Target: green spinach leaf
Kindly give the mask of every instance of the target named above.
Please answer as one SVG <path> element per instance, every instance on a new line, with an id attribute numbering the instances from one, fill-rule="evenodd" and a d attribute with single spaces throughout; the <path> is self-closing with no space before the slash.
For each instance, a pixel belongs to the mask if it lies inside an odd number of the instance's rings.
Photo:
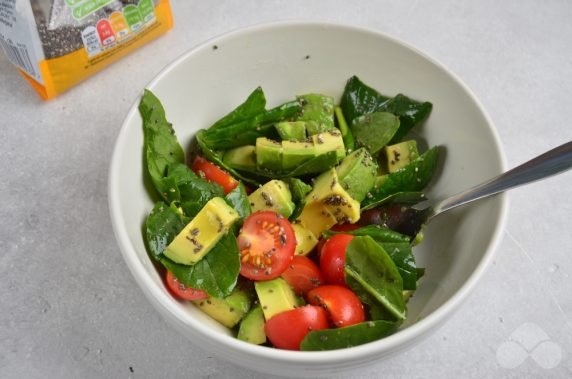
<path id="1" fill-rule="evenodd" d="M 427 119 L 432 110 L 432 104 L 429 102 L 417 102 L 402 94 L 398 94 L 393 98 L 384 103 L 380 110 L 392 113 L 400 117 L 400 127 L 393 137 L 389 144 L 394 144 L 400 142 L 409 132 L 414 127 L 420 124 Z"/>
<path id="2" fill-rule="evenodd" d="M 347 82 L 342 95 L 340 103 L 343 113 L 348 124 L 351 125 L 356 118 L 363 115 L 375 112 L 380 110 L 380 105 L 386 102 L 389 98 L 379 93 L 379 92 L 363 83 L 357 76 L 352 76 Z"/>
<path id="3" fill-rule="evenodd" d="M 371 196 L 367 196 L 364 200 L 361 205 L 362 210 L 370 209 L 386 201 L 389 196 L 399 193 L 419 191 L 425 188 L 428 184 L 436 171 L 439 154 L 439 147 L 436 146 L 426 152 L 401 169 L 392 173 L 388 174 L 386 179 L 378 186 L 373 188 L 370 192 Z"/>
<path id="4" fill-rule="evenodd" d="M 348 124 L 351 125 L 356 118 L 370 113 L 379 112 L 387 112 L 392 113 L 399 117 L 400 121 L 400 127 L 388 144 L 394 144 L 400 142 L 412 128 L 423 122 L 429 115 L 432 109 L 432 104 L 429 102 L 422 102 L 416 101 L 402 94 L 399 94 L 393 98 L 382 95 L 379 92 L 363 83 L 358 77 L 354 76 L 348 80 L 342 96 L 340 105 L 344 115 Z"/>
<path id="5" fill-rule="evenodd" d="M 327 231 L 323 233 L 325 239 L 333 235 L 342 233 L 357 236 L 369 236 L 379 244 L 389 255 L 395 264 L 400 275 L 403 281 L 403 286 L 404 290 L 415 290 L 417 287 L 418 273 L 410 242 L 410 237 L 377 225 L 368 225 L 352 231 L 341 232 Z"/>
<path id="6" fill-rule="evenodd" d="M 416 290 L 418 277 L 416 263 L 412 251 L 412 246 L 408 243 L 379 243 L 389 255 L 395 264 L 403 281 L 403 290 Z"/>
<path id="7" fill-rule="evenodd" d="M 167 175 L 162 181 L 166 189 L 165 196 L 170 202 L 176 201 L 184 211 L 185 215 L 192 218 L 199 212 L 208 201 L 215 197 L 224 197 L 224 192 L 221 186 L 215 183 L 210 182 L 196 175 L 186 164 L 179 163 L 168 166 L 167 171 Z"/>
<path id="8" fill-rule="evenodd" d="M 184 153 L 178 141 L 172 126 L 166 119 L 164 108 L 158 98 L 150 90 L 145 90 L 144 94 L 139 104 L 139 111 L 143 121 L 144 137 L 144 147 L 147 170 L 155 187 L 161 196 L 165 196 L 165 188 L 162 180 L 165 175 L 167 167 L 172 163 L 184 163 Z"/>
<path id="9" fill-rule="evenodd" d="M 258 114 L 265 112 L 266 100 L 264 93 L 261 87 L 257 87 L 248 97 L 245 101 L 228 114 L 213 124 L 208 130 L 215 130 L 244 121 L 257 115 Z"/>
<path id="10" fill-rule="evenodd" d="M 145 221 L 145 237 L 150 251 L 153 258 L 157 259 L 163 252 L 167 246 L 178 234 L 190 220 L 182 215 L 174 208 L 161 201 L 156 203 L 153 209 Z"/>
<path id="11" fill-rule="evenodd" d="M 239 182 L 239 185 L 225 196 L 226 201 L 237 211 L 241 218 L 243 220 L 251 214 L 251 208 L 247 193 L 243 184 Z"/>
<path id="12" fill-rule="evenodd" d="M 348 245 L 346 249 L 346 258 L 344 271 L 347 284 L 358 296 L 365 303 L 369 305 L 373 317 L 381 317 L 382 312 L 378 310 L 380 305 L 398 320 L 404 320 L 406 316 L 406 307 L 403 297 L 403 281 L 395 264 L 388 253 L 372 238 L 368 236 L 360 236 L 354 238 Z"/>
<path id="13" fill-rule="evenodd" d="M 375 206 L 378 206 L 384 204 L 388 205 L 397 204 L 408 206 L 412 206 L 421 202 L 427 200 L 427 198 L 423 192 L 417 191 L 410 191 L 408 192 L 400 192 L 392 194 L 380 200 L 375 202 Z M 374 206 L 369 205 L 363 207 L 362 210 L 366 210 L 371 208 Z"/>
<path id="14" fill-rule="evenodd" d="M 379 225 L 368 225 L 351 231 L 337 232 L 330 230 L 323 232 L 324 238 L 328 238 L 335 234 L 350 234 L 356 236 L 369 236 L 373 238 L 376 242 L 383 243 L 410 243 L 410 237 L 399 233 L 387 228 L 385 228 Z"/>
<path id="15" fill-rule="evenodd" d="M 303 181 L 299 179 L 294 177 L 286 178 L 284 180 L 288 185 L 292 196 L 292 200 L 295 204 L 295 209 L 288 219 L 295 220 L 301 213 L 305 205 L 305 199 L 307 194 L 312 190 L 312 186 L 308 185 Z"/>
<path id="16" fill-rule="evenodd" d="M 361 345 L 383 338 L 393 333 L 398 328 L 398 323 L 382 320 L 374 320 L 340 328 L 311 331 L 303 339 L 300 346 L 302 351 L 320 351 L 340 349 Z"/>
<path id="17" fill-rule="evenodd" d="M 176 278 L 188 287 L 204 290 L 211 296 L 219 298 L 223 298 L 229 295 L 236 285 L 238 276 L 240 269 L 240 257 L 236 239 L 231 231 L 226 234 L 201 260 L 194 265 L 190 266 L 176 263 L 172 261 L 164 255 L 160 255 L 160 261 L 167 269 L 173 273 Z"/>
<path id="18" fill-rule="evenodd" d="M 290 101 L 270 110 L 260 113 L 253 117 L 239 122 L 214 129 L 208 129 L 202 133 L 202 139 L 204 144 L 213 150 L 222 150 L 245 145 L 253 145 L 258 137 L 267 137 L 272 136 L 272 133 L 276 133 L 274 126 L 277 122 L 289 119 L 295 116 L 300 112 L 301 106 L 299 101 Z"/>
<path id="19" fill-rule="evenodd" d="M 351 152 L 351 151 L 355 150 L 355 141 L 352 133 L 349 128 L 344 116 L 342 109 L 338 106 L 334 107 L 334 112 L 336 117 L 337 125 L 342 135 L 344 146 L 347 152 Z"/>
<path id="20" fill-rule="evenodd" d="M 334 101 L 333 97 L 315 93 L 298 96 L 297 98 L 302 106 L 300 113 L 295 120 L 306 121 L 306 128 L 308 136 L 324 132 L 334 128 Z"/>
<path id="21" fill-rule="evenodd" d="M 398 117 L 391 113 L 385 112 L 374 112 L 359 117 L 353 120 L 351 127 L 351 131 L 357 145 L 365 147 L 369 152 L 370 154 L 374 155 L 386 145 L 393 137 L 399 128 L 400 122 Z"/>

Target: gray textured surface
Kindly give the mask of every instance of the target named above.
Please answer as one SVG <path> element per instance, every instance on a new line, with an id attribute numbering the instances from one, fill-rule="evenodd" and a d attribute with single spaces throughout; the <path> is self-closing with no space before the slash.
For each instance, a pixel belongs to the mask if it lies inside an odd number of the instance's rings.
<path id="1" fill-rule="evenodd" d="M 177 334 L 148 303 L 128 272 L 113 238 L 107 208 L 106 187 L 108 166 L 113 144 L 126 111 L 145 84 L 168 62 L 202 41 L 238 27 L 273 20 L 303 18 L 322 19 L 374 28 L 405 40 L 434 57 L 456 72 L 479 97 L 498 128 L 510 167 L 572 138 L 570 119 L 572 92 L 572 4 L 568 1 L 417 1 L 397 2 L 368 0 L 351 5 L 345 1 L 201 1 L 173 0 L 176 26 L 171 33 L 138 51 L 54 101 L 42 102 L 10 65 L 4 55 L 0 53 L 0 159 L 4 174 L 0 184 L 0 378 L 178 378 L 260 378 L 264 377 L 217 360 Z M 572 270 L 571 205 L 572 173 L 513 191 L 507 229 L 494 262 L 464 306 L 443 328 L 412 350 L 351 376 L 358 378 L 399 377 L 572 377 L 572 296 L 570 291 Z"/>

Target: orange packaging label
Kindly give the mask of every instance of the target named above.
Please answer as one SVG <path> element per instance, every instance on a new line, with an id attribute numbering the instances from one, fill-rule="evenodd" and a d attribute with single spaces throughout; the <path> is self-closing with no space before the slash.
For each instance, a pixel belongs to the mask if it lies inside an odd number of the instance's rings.
<path id="1" fill-rule="evenodd" d="M 10 30 L 4 27 L 0 28 L 0 43 L 11 61 L 18 67 L 20 72 L 44 99 L 50 99 L 60 94 L 134 50 L 168 31 L 173 25 L 172 14 L 168 0 L 139 0 L 137 4 L 123 5 L 124 1 L 112 0 L 65 0 L 65 4 L 56 10 L 56 16 L 72 22 L 73 28 L 67 27 L 66 31 L 73 34 L 67 37 L 76 44 L 71 46 L 70 51 L 54 50 L 47 50 L 46 44 L 41 45 L 51 35 L 42 26 L 42 14 L 37 14 L 34 8 L 34 2 L 46 0 L 30 0 L 32 13 L 20 14 L 18 9 L 7 9 L 13 14 L 29 21 L 34 16 L 34 21 L 38 26 L 36 35 L 24 35 L 15 24 Z M 6 9 L 0 9 L 0 14 L 6 13 Z"/>

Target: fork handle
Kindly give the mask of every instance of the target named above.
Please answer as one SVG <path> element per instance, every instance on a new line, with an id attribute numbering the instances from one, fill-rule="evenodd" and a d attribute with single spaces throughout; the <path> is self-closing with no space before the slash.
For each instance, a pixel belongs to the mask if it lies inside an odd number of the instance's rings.
<path id="1" fill-rule="evenodd" d="M 434 215 L 476 200 L 488 197 L 513 188 L 546 178 L 566 171 L 572 167 L 572 140 L 532 159 L 508 171 L 485 182 L 441 201 L 433 206 L 434 211 Z"/>

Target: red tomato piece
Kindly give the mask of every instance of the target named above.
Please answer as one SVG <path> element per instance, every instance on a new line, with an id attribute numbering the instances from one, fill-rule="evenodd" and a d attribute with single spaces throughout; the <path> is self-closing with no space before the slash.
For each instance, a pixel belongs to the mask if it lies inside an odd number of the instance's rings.
<path id="1" fill-rule="evenodd" d="M 241 268 L 240 273 L 245 277 L 252 280 L 268 280 L 280 276 L 288 267 L 294 256 L 296 245 L 296 240 L 293 228 L 288 220 L 278 213 L 271 211 L 260 211 L 252 214 L 246 218 L 238 236 L 238 244 L 241 256 Z"/>
<path id="2" fill-rule="evenodd" d="M 182 283 L 169 271 L 167 271 L 166 276 L 166 281 L 168 288 L 172 294 L 176 297 L 181 300 L 200 300 L 209 298 L 208 293 L 202 290 L 187 287 L 186 285 Z"/>
<path id="3" fill-rule="evenodd" d="M 194 160 L 191 169 L 198 175 L 204 178 L 209 181 L 214 182 L 222 186 L 226 195 L 238 186 L 239 182 L 234 178 L 227 172 L 216 165 L 210 162 L 201 156 L 197 156 Z"/>
<path id="4" fill-rule="evenodd" d="M 336 285 L 326 285 L 310 290 L 307 294 L 307 300 L 312 304 L 322 306 L 327 312 L 330 319 L 336 327 L 341 327 L 353 325 L 365 321 L 365 315 L 363 305 L 360 300 L 354 292 L 344 287 Z"/>
<path id="5" fill-rule="evenodd" d="M 339 285 L 347 287 L 345 280 L 344 271 L 346 248 L 349 243 L 354 237 L 353 235 L 345 234 L 336 234 L 326 241 L 322 249 L 320 256 L 320 267 L 326 283 Z"/>
<path id="6" fill-rule="evenodd" d="M 324 280 L 319 268 L 312 260 L 305 256 L 298 255 L 293 257 L 292 261 L 288 267 L 281 275 L 297 294 L 303 295 L 312 289 L 318 287 L 324 283 Z"/>
<path id="7" fill-rule="evenodd" d="M 280 313 L 276 315 L 266 322 L 264 329 L 266 335 L 272 344 L 277 348 L 291 350 L 300 350 L 300 343 L 309 332 L 313 330 L 318 330 L 327 329 L 329 325 L 327 314 L 325 310 L 319 306 L 308 305 Z"/>

